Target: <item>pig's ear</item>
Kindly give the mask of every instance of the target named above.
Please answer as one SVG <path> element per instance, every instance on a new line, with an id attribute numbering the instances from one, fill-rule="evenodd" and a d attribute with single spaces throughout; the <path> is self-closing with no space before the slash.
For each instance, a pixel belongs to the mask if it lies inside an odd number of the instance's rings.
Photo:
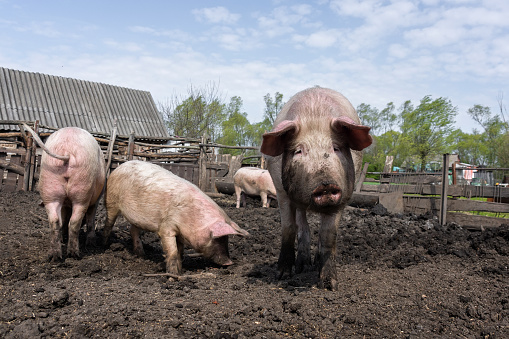
<path id="1" fill-rule="evenodd" d="M 250 234 L 246 231 L 240 228 L 236 223 L 232 222 L 231 221 L 231 225 L 225 222 L 219 221 L 218 221 L 211 225 L 210 230 L 212 238 L 218 238 L 229 235 L 239 235 L 246 236 Z"/>
<path id="2" fill-rule="evenodd" d="M 348 117 L 343 116 L 338 118 L 334 118 L 332 122 L 332 126 L 335 131 L 341 131 L 347 133 L 347 139 L 349 143 L 350 148 L 354 150 L 360 151 L 372 144 L 372 138 L 369 134 L 370 127 L 358 124 Z"/>
<path id="3" fill-rule="evenodd" d="M 282 154 L 284 150 L 285 144 L 285 137 L 289 134 L 294 134 L 298 132 L 298 126 L 296 122 L 289 120 L 285 120 L 280 123 L 270 132 L 263 134 L 263 139 L 260 151 L 264 154 L 271 156 L 278 156 Z"/>

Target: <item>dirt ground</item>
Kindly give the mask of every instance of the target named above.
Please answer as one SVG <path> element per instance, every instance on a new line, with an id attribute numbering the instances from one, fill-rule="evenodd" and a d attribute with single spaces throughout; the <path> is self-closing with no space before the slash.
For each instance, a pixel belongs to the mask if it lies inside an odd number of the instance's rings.
<path id="1" fill-rule="evenodd" d="M 133 256 L 128 223 L 117 219 L 110 248 L 83 248 L 82 260 L 68 259 L 60 263 L 47 263 L 49 227 L 37 192 L 0 193 L 0 338 L 289 338 L 509 338 L 509 227 L 473 232 L 451 223 L 441 228 L 436 220 L 412 215 L 388 215 L 381 206 L 370 210 L 348 208 L 338 240 L 339 291 L 317 289 L 317 272 L 303 273 L 281 281 L 276 279 L 276 263 L 279 252 L 280 232 L 278 208 L 261 209 L 257 200 L 248 199 L 247 209 L 236 209 L 233 197 L 215 199 L 239 225 L 251 233 L 249 238 L 230 237 L 230 252 L 234 265 L 227 268 L 220 268 L 186 250 L 183 278 L 176 280 L 162 276 L 146 276 L 164 272 L 162 250 L 157 236 L 148 232 L 143 235 L 146 259 Z M 101 205 L 97 219 L 100 236 L 105 213 Z M 317 236 L 317 217 L 311 217 L 313 242 Z"/>

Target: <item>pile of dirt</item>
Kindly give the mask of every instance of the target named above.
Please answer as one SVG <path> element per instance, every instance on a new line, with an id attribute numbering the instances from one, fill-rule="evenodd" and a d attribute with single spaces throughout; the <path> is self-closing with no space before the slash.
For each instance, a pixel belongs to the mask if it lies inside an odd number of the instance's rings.
<path id="1" fill-rule="evenodd" d="M 150 232 L 142 234 L 146 257 L 141 259 L 133 255 L 128 223 L 119 218 L 113 231 L 111 247 L 82 247 L 82 260 L 69 259 L 55 264 L 47 261 L 49 227 L 37 193 L 28 192 L 0 193 L 0 338 L 88 338 L 92 337 L 125 338 L 310 338 L 365 337 L 426 338 L 434 337 L 509 338 L 509 226 L 478 232 L 468 231 L 455 224 L 440 226 L 436 219 L 410 215 L 391 215 L 379 207 L 371 210 L 350 208 L 345 211 L 337 242 L 339 291 L 317 289 L 318 272 L 305 272 L 284 280 L 276 280 L 281 228 L 278 208 L 262 209 L 258 201 L 248 199 L 248 208 L 236 209 L 233 196 L 215 199 L 240 226 L 250 232 L 251 237 L 230 237 L 230 255 L 235 264 L 226 268 L 218 267 L 187 249 L 183 265 L 185 275 L 177 280 L 155 275 L 164 273 L 163 255 L 158 237 Z M 317 243 L 318 218 L 312 215 L 310 221 L 313 245 Z M 105 216 L 104 208 L 100 205 L 97 221 L 99 237 Z"/>

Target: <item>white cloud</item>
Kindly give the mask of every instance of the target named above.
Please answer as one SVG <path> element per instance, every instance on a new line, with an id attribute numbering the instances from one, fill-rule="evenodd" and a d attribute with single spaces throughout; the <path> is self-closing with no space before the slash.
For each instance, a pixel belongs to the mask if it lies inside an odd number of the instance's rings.
<path id="1" fill-rule="evenodd" d="M 231 13 L 227 8 L 219 6 L 221 7 L 216 7 L 197 9 L 193 10 L 192 12 L 197 20 L 201 22 L 206 22 L 216 24 L 221 24 L 219 23 L 228 24 L 234 24 L 240 19 L 241 15 L 239 14 Z"/>
<path id="2" fill-rule="evenodd" d="M 306 45 L 311 46 L 309 47 L 325 48 L 333 46 L 337 42 L 339 33 L 337 30 L 327 30 L 325 31 L 321 31 L 315 32 L 309 35 L 305 40 Z"/>
<path id="3" fill-rule="evenodd" d="M 138 52 L 143 51 L 143 46 L 138 43 L 130 42 L 122 42 L 111 40 L 106 40 L 105 39 L 104 44 L 117 50 L 125 51 L 130 52 Z"/>

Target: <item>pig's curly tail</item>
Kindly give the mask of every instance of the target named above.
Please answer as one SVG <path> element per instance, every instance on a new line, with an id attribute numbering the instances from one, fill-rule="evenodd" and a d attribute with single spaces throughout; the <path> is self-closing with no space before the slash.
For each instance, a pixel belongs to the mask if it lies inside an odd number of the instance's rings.
<path id="1" fill-rule="evenodd" d="M 64 156 L 55 154 L 50 151 L 45 145 L 36 133 L 25 123 L 23 123 L 24 128 L 28 130 L 36 141 L 39 146 L 49 155 L 53 157 L 64 161 L 65 162 L 69 161 L 70 158 L 68 154 Z"/>

